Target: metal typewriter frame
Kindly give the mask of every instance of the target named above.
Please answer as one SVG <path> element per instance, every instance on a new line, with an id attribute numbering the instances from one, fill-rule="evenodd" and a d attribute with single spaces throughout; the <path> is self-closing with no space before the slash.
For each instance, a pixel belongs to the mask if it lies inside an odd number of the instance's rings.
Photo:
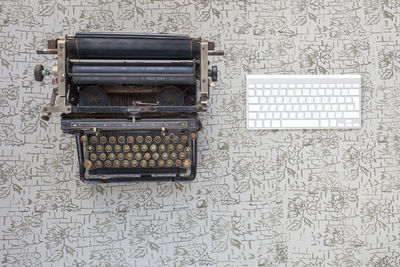
<path id="1" fill-rule="evenodd" d="M 199 81 L 198 87 L 200 95 L 198 100 L 195 105 L 187 106 L 166 106 L 138 104 L 134 101 L 131 106 L 75 106 L 69 104 L 68 94 L 69 64 L 76 62 L 96 62 L 96 59 L 77 59 L 69 58 L 66 51 L 67 41 L 76 37 L 68 35 L 58 37 L 54 40 L 49 40 L 47 49 L 36 50 L 38 54 L 57 54 L 57 64 L 53 67 L 51 71 L 42 71 L 43 75 L 53 74 L 53 84 L 58 84 L 57 88 L 53 89 L 50 105 L 43 108 L 43 112 L 47 114 L 41 117 L 47 121 L 52 113 L 61 113 L 62 121 L 62 130 L 67 133 L 71 134 L 75 134 L 78 152 L 79 170 L 80 179 L 85 182 L 92 183 L 126 182 L 133 181 L 157 181 L 192 180 L 195 178 L 197 165 L 197 137 L 191 140 L 192 150 L 190 172 L 189 176 L 181 177 L 180 173 L 170 172 L 177 176 L 161 176 L 143 175 L 143 173 L 138 171 L 139 177 L 95 178 L 89 178 L 85 177 L 86 170 L 83 163 L 84 157 L 82 144 L 80 140 L 80 135 L 86 133 L 92 133 L 101 130 L 105 131 L 112 128 L 112 125 L 100 125 L 96 127 L 96 123 L 90 123 L 90 127 L 81 127 L 85 123 L 85 119 L 79 118 L 75 118 L 74 114 L 84 114 L 94 118 L 96 114 L 101 114 L 105 115 L 109 114 L 118 115 L 118 119 L 113 119 L 114 122 L 120 123 L 117 127 L 117 131 L 131 130 L 142 122 L 151 121 L 151 114 L 157 114 L 172 115 L 180 113 L 186 114 L 186 117 L 178 118 L 169 117 L 168 120 L 185 121 L 196 121 L 195 125 L 191 125 L 191 131 L 197 132 L 201 128 L 201 124 L 197 117 L 197 111 L 207 111 L 207 103 L 209 99 L 209 88 L 216 85 L 208 78 L 211 77 L 214 82 L 217 76 L 216 69 L 208 70 L 209 65 L 208 56 L 213 55 L 219 56 L 225 53 L 219 50 L 214 50 L 215 44 L 204 39 L 200 38 L 195 38 L 199 43 L 200 50 L 198 58 L 192 60 L 193 64 L 198 63 L 199 76 L 195 76 Z M 143 62 L 140 60 L 136 60 L 112 59 L 107 62 L 127 63 L 125 62 Z M 164 62 L 183 62 L 189 60 L 164 60 Z M 172 37 L 179 38 L 179 35 L 168 35 Z M 152 35 L 139 35 L 143 37 L 151 37 Z M 164 36 L 160 38 L 168 38 L 168 36 Z M 104 63 L 108 60 L 100 60 Z M 161 129 L 158 125 L 155 129 Z M 188 126 L 184 130 L 189 131 Z M 36 77 L 36 67 L 35 69 L 35 79 Z M 125 121 L 127 126 L 123 126 Z"/>
<path id="2" fill-rule="evenodd" d="M 53 40 L 49 41 L 49 49 L 36 50 L 38 54 L 57 54 L 57 66 L 53 69 L 52 74 L 57 77 L 55 78 L 59 88 L 54 89 L 52 93 L 50 104 L 51 105 L 43 107 L 43 112 L 47 113 L 46 119 L 53 113 L 63 113 L 65 114 L 78 112 L 99 113 L 127 113 L 132 115 L 132 120 L 135 121 L 136 116 L 140 117 L 140 114 L 157 112 L 170 113 L 183 112 L 194 113 L 198 111 L 206 111 L 209 98 L 209 88 L 216 86 L 209 81 L 208 60 L 208 55 L 223 55 L 223 51 L 208 51 L 214 49 L 212 44 L 210 48 L 209 41 L 201 40 L 200 45 L 200 102 L 195 106 L 185 106 L 181 107 L 175 106 L 137 106 L 133 103 L 132 108 L 114 107 L 107 106 L 91 107 L 78 107 L 69 105 L 67 99 L 67 68 L 69 59 L 65 57 L 66 53 L 65 41 L 69 38 L 75 37 L 66 35 L 58 37 L 55 41 Z M 127 60 L 121 60 L 121 62 L 127 62 Z M 59 100 L 56 102 L 57 95 Z M 80 60 L 78 61 L 82 62 L 85 60 Z"/>

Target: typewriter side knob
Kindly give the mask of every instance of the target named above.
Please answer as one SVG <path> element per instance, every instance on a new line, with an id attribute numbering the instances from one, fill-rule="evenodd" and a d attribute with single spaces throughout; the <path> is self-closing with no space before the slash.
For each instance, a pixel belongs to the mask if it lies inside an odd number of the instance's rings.
<path id="1" fill-rule="evenodd" d="M 212 82 L 216 82 L 217 80 L 218 75 L 218 71 L 217 66 L 212 66 L 212 68 L 209 74 L 210 77 L 211 75 L 211 78 Z"/>
<path id="2" fill-rule="evenodd" d="M 35 65 L 34 70 L 34 77 L 36 81 L 43 81 L 44 77 L 43 71 L 44 73 L 44 69 L 43 65 L 39 64 L 37 65 Z"/>

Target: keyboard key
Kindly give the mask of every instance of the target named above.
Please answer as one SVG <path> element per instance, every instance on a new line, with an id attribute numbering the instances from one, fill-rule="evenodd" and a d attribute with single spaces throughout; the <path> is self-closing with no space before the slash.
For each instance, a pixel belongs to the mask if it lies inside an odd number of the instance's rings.
<path id="1" fill-rule="evenodd" d="M 268 111 L 269 110 L 269 106 L 267 105 L 263 105 L 262 108 L 263 111 Z"/>
<path id="2" fill-rule="evenodd" d="M 343 112 L 343 117 L 346 118 L 359 118 L 359 112 Z"/>
<path id="3" fill-rule="evenodd" d="M 305 112 L 305 118 L 307 119 L 312 118 L 312 113 L 310 112 Z"/>
<path id="4" fill-rule="evenodd" d="M 280 127 L 280 122 L 282 121 L 278 120 L 272 120 L 272 127 Z"/>
<path id="5" fill-rule="evenodd" d="M 249 117 L 250 119 L 254 119 L 257 118 L 257 113 L 249 113 Z"/>
<path id="6" fill-rule="evenodd" d="M 319 127 L 319 121 L 317 120 L 282 120 L 282 127 L 295 128 L 316 127 Z"/>
<path id="7" fill-rule="evenodd" d="M 261 97 L 260 99 L 260 103 L 266 103 L 267 102 L 267 98 L 265 97 Z"/>
<path id="8" fill-rule="evenodd" d="M 263 127 L 263 121 L 261 120 L 257 120 L 256 123 L 256 127 Z"/>
<path id="9" fill-rule="evenodd" d="M 258 103 L 259 99 L 258 97 L 249 97 L 249 103 Z"/>
<path id="10" fill-rule="evenodd" d="M 336 120 L 330 120 L 330 126 L 331 126 L 335 127 L 336 125 Z"/>
<path id="11" fill-rule="evenodd" d="M 328 127 L 329 125 L 329 121 L 327 120 L 321 120 L 320 124 L 321 122 L 321 127 Z"/>
<path id="12" fill-rule="evenodd" d="M 287 112 L 283 112 L 281 115 L 282 120 L 283 119 L 287 119 L 288 117 L 288 113 Z"/>
<path id="13" fill-rule="evenodd" d="M 249 111 L 260 111 L 261 108 L 260 105 L 249 105 Z"/>
<path id="14" fill-rule="evenodd" d="M 263 94 L 263 90 L 256 90 L 256 95 L 258 96 L 262 96 Z"/>
<path id="15" fill-rule="evenodd" d="M 334 89 L 333 94 L 336 95 L 340 95 L 340 91 L 341 93 L 340 89 Z"/>
<path id="16" fill-rule="evenodd" d="M 273 113 L 273 118 L 275 119 L 279 119 L 280 117 L 280 113 Z"/>
<path id="17" fill-rule="evenodd" d="M 269 119 L 273 118 L 273 113 L 269 112 L 267 113 L 266 114 L 266 118 Z"/>
<path id="18" fill-rule="evenodd" d="M 286 105 L 285 108 L 286 111 L 292 111 L 292 106 L 290 105 Z"/>
<path id="19" fill-rule="evenodd" d="M 254 84 L 250 84 L 249 83 L 248 88 L 255 88 L 255 85 Z"/>
<path id="20" fill-rule="evenodd" d="M 298 114 L 297 112 L 297 118 L 302 119 L 305 117 L 304 113 L 303 112 L 299 112 Z"/>
<path id="21" fill-rule="evenodd" d="M 307 95 L 306 96 L 310 94 L 310 90 L 308 89 L 304 89 L 303 91 L 303 95 Z"/>
<path id="22" fill-rule="evenodd" d="M 271 121 L 269 120 L 264 120 L 264 127 L 270 127 L 271 125 Z"/>
<path id="23" fill-rule="evenodd" d="M 349 91 L 349 95 L 360 95 L 360 90 L 358 89 L 350 89 Z"/>
<path id="24" fill-rule="evenodd" d="M 255 121 L 253 120 L 249 120 L 249 127 L 253 127 L 251 128 L 255 127 Z"/>
<path id="25" fill-rule="evenodd" d="M 255 94 L 255 90 L 248 90 L 248 95 L 250 96 L 254 96 Z"/>
<path id="26" fill-rule="evenodd" d="M 264 119 L 265 115 L 265 113 L 259 113 L 258 116 L 259 119 Z"/>

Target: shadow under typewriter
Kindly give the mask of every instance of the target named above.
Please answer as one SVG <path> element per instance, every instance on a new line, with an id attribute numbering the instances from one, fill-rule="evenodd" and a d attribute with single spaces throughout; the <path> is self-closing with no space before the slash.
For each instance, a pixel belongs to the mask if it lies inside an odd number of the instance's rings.
<path id="1" fill-rule="evenodd" d="M 214 51 L 214 44 L 201 38 L 191 38 L 185 35 L 152 35 L 117 33 L 78 33 L 74 36 L 65 36 L 49 41 L 48 48 L 37 53 L 57 54 L 57 63 L 52 70 L 45 70 L 40 64 L 35 67 L 35 80 L 43 80 L 44 76 L 54 75 L 53 83 L 58 85 L 52 96 L 50 106 L 44 108 L 46 120 L 53 111 L 62 113 L 61 127 L 64 132 L 76 135 L 80 173 L 80 178 L 86 182 L 111 182 L 157 180 L 191 180 L 195 178 L 197 162 L 197 133 L 202 126 L 197 117 L 197 111 L 205 111 L 209 94 L 210 80 L 217 81 L 217 70 L 216 65 L 209 69 L 208 55 L 222 55 L 223 51 Z"/>

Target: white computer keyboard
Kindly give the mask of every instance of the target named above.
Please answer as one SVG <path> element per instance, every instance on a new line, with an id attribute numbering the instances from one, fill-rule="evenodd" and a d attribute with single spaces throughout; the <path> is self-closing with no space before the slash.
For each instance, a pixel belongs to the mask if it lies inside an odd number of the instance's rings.
<path id="1" fill-rule="evenodd" d="M 361 128 L 361 75 L 246 75 L 246 93 L 247 129 L 327 129 L 350 128 Z"/>

